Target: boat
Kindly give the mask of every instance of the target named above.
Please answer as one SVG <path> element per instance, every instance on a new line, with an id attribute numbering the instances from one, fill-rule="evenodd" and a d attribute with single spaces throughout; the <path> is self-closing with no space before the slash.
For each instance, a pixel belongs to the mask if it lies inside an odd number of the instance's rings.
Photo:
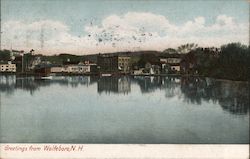
<path id="1" fill-rule="evenodd" d="M 106 74 L 101 74 L 102 77 L 109 77 L 113 75 L 109 73 L 104 73 Z"/>
<path id="2" fill-rule="evenodd" d="M 52 78 L 52 76 L 43 76 L 39 78 L 42 78 L 40 79 L 47 80 L 51 80 Z"/>
<path id="3" fill-rule="evenodd" d="M 52 80 L 52 76 L 37 76 L 36 75 L 35 80 Z"/>

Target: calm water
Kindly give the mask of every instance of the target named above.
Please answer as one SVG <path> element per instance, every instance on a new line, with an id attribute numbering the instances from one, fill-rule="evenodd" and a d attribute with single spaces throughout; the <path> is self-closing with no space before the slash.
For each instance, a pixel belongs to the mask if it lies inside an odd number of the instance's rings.
<path id="1" fill-rule="evenodd" d="M 31 77 L 25 78 L 13 76 L 2 76 L 0 78 L 1 135 L 1 142 L 58 143 L 138 143 L 142 144 L 159 143 L 249 143 L 249 87 L 248 83 L 240 82 L 220 81 L 207 78 L 184 78 L 162 77 L 107 77 L 103 78 L 93 77 L 83 77 L 79 76 L 71 77 L 56 77 L 52 80 L 35 80 Z"/>

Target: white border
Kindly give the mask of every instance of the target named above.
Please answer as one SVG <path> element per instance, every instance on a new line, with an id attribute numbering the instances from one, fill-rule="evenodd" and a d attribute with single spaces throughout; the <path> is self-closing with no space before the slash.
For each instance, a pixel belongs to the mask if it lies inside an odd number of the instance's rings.
<path id="1" fill-rule="evenodd" d="M 1 144 L 0 155 L 0 159 L 32 159 L 36 158 L 43 159 L 53 159 L 58 158 L 63 159 L 67 158 L 76 159 L 82 159 L 89 158 L 87 159 L 106 158 L 141 158 L 145 159 L 154 158 L 185 159 L 183 158 L 194 159 L 198 159 L 202 158 L 207 159 L 248 159 L 249 157 L 249 144 L 235 145 L 217 145 L 197 144 L 193 145 L 183 144 L 161 144 L 153 145 L 149 144 L 145 145 L 129 144 L 69 144 Z M 75 146 L 77 148 L 73 151 L 60 151 L 59 149 L 52 151 L 44 151 L 44 146 L 55 146 L 63 148 Z M 29 148 L 31 146 L 35 147 L 39 147 L 42 149 L 39 151 L 30 151 Z M 20 147 L 26 147 L 27 151 L 21 152 Z M 16 147 L 16 150 L 7 150 L 7 147 Z M 76 149 L 80 147 L 80 150 Z"/>

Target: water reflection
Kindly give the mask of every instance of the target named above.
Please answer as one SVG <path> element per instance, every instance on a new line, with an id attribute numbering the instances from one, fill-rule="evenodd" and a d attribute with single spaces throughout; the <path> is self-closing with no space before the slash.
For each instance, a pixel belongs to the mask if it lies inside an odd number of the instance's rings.
<path id="1" fill-rule="evenodd" d="M 19 90 L 29 91 L 32 96 L 35 92 L 44 87 L 48 87 L 53 85 L 57 85 L 69 87 L 77 87 L 80 85 L 88 87 L 93 84 L 97 84 L 97 92 L 100 94 L 104 93 L 107 94 L 111 93 L 128 95 L 127 94 L 131 93 L 131 88 L 133 84 L 139 86 L 142 94 L 151 93 L 157 90 L 165 91 L 165 98 L 171 98 L 177 96 L 181 98 L 184 102 L 193 104 L 198 105 L 202 105 L 202 102 L 208 102 L 219 103 L 223 110 L 232 114 L 239 115 L 249 114 L 249 84 L 246 82 L 237 82 L 217 80 L 209 78 L 167 77 L 138 77 L 140 76 L 132 77 L 128 76 L 114 77 L 106 77 L 84 76 L 78 76 L 56 77 L 51 80 L 37 80 L 33 77 L 17 77 L 14 75 L 0 75 L 0 93 L 5 93 L 8 95 L 12 95 L 16 90 L 21 89 Z"/>
<path id="2" fill-rule="evenodd" d="M 98 84 L 97 90 L 99 94 L 100 93 L 105 92 L 106 94 L 111 92 L 116 93 L 120 93 L 127 94 L 131 91 L 131 87 L 130 78 L 127 76 L 124 76 L 120 77 L 102 77 L 99 79 L 97 84 Z"/>
<path id="3" fill-rule="evenodd" d="M 185 101 L 188 102 L 199 104 L 203 101 L 210 101 L 210 100 L 215 103 L 218 102 L 223 109 L 233 114 L 247 114 L 249 111 L 249 87 L 248 83 L 244 82 L 237 82 L 227 81 L 217 80 L 213 80 L 209 78 L 202 79 L 196 78 L 182 78 L 181 83 L 181 90 L 185 97 Z"/>
<path id="4" fill-rule="evenodd" d="M 143 77 L 139 76 L 135 76 L 133 79 L 133 82 L 139 85 L 140 89 L 142 93 L 151 93 L 157 90 L 157 89 L 164 90 L 165 90 L 165 97 L 168 98 L 173 97 L 180 94 L 181 93 L 179 88 L 180 84 L 180 78 L 178 77 L 155 77 L 149 76 Z"/>

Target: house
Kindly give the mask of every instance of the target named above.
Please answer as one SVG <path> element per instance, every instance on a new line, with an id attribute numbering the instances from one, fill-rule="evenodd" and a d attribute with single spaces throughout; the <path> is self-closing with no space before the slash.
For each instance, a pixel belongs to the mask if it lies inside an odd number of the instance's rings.
<path id="1" fill-rule="evenodd" d="M 97 64 L 87 60 L 87 61 L 80 62 L 79 65 L 82 65 L 87 66 L 83 68 L 83 72 L 86 73 L 97 73 L 98 72 L 97 69 Z"/>
<path id="2" fill-rule="evenodd" d="M 10 62 L 9 60 L 6 64 L 6 62 L 0 63 L 0 72 L 7 72 L 12 73 L 16 72 L 16 64 L 12 64 L 11 60 Z"/>
<path id="3" fill-rule="evenodd" d="M 91 64 L 86 65 L 80 64 L 76 64 L 78 65 L 67 65 L 61 68 L 57 67 L 58 68 L 54 68 L 54 70 L 60 71 L 63 70 L 61 71 L 65 73 L 69 73 L 80 74 L 89 73 L 95 69 L 96 64 L 93 64 L 89 65 Z"/>
<path id="4" fill-rule="evenodd" d="M 143 73 L 143 68 L 140 69 L 134 70 L 132 72 L 133 75 L 142 75 Z"/>
<path id="5" fill-rule="evenodd" d="M 52 66 L 51 69 L 51 73 L 62 73 L 64 68 L 60 66 Z"/>
<path id="6" fill-rule="evenodd" d="M 68 73 L 78 73 L 76 74 L 81 73 L 82 73 L 82 67 L 79 65 L 66 65 L 65 67 L 64 65 L 63 72 Z"/>
<path id="7" fill-rule="evenodd" d="M 59 65 L 55 65 L 51 67 L 51 72 L 54 73 L 66 73 L 79 74 L 83 74 L 93 72 L 97 72 L 96 69 L 97 71 L 97 66 L 96 64 L 84 61 L 84 62 L 71 61 L 67 61 L 62 63 L 65 64 L 61 66 Z"/>
<path id="8" fill-rule="evenodd" d="M 152 66 L 151 64 L 150 73 L 152 75 L 159 75 L 161 73 L 160 69 L 161 71 L 161 67 L 159 65 L 155 64 L 153 64 Z"/>
<path id="9" fill-rule="evenodd" d="M 160 74 L 161 70 L 161 68 L 158 62 L 146 62 L 146 63 L 142 71 L 144 73 L 142 74 L 149 75 L 155 75 Z"/>
<path id="10" fill-rule="evenodd" d="M 180 66 L 182 58 L 181 54 L 166 54 L 165 56 L 160 58 L 161 67 L 162 71 L 162 73 L 177 73 L 181 71 L 181 66 Z"/>

